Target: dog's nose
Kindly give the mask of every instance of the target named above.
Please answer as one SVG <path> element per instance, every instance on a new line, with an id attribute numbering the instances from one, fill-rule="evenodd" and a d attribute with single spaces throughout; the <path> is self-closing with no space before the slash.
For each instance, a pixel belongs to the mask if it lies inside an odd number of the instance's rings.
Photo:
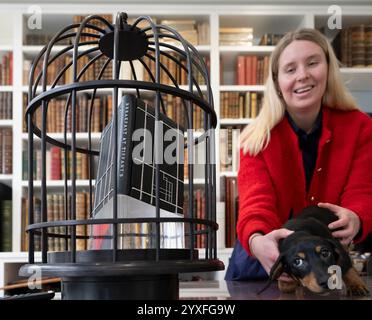
<path id="1" fill-rule="evenodd" d="M 325 280 L 319 282 L 319 286 L 322 288 L 326 289 L 330 288 L 328 286 L 328 280 L 329 279 Z"/>

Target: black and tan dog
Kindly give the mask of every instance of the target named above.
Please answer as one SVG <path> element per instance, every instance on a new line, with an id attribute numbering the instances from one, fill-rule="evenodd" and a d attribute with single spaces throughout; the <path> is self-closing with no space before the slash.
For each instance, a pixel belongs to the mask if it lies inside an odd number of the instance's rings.
<path id="1" fill-rule="evenodd" d="M 347 294 L 352 295 L 368 295 L 369 291 L 357 272 L 352 266 L 351 260 L 346 250 L 339 241 L 339 240 L 333 237 L 328 227 L 329 224 L 338 219 L 330 210 L 316 206 L 311 206 L 304 209 L 298 217 L 289 220 L 282 227 L 295 231 L 287 237 L 279 241 L 279 249 L 280 255 L 270 271 L 269 279 L 268 283 L 258 294 L 264 291 L 270 284 L 273 280 L 278 278 L 284 271 L 295 281 L 291 282 L 278 281 L 279 290 L 285 293 L 290 293 L 295 291 L 297 286 L 301 285 L 313 292 L 320 293 L 326 292 L 329 288 L 329 267 L 335 265 L 340 267 L 342 275 L 342 279 L 346 286 Z"/>

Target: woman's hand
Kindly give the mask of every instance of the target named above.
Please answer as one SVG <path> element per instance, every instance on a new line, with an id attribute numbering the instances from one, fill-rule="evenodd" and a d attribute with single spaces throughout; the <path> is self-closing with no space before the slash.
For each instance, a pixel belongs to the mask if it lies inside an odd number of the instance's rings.
<path id="1" fill-rule="evenodd" d="M 250 242 L 250 249 L 253 255 L 258 259 L 265 270 L 270 275 L 270 271 L 273 265 L 279 256 L 278 243 L 279 240 L 286 237 L 294 232 L 284 228 L 273 231 L 265 235 L 258 235 L 254 236 Z M 279 280 L 286 281 L 293 281 L 286 274 L 282 274 Z"/>
<path id="2" fill-rule="evenodd" d="M 360 219 L 357 214 L 350 210 L 333 204 L 327 203 L 318 203 L 318 207 L 326 208 L 332 211 L 338 218 L 338 220 L 328 225 L 329 229 L 334 230 L 332 229 L 342 228 L 342 230 L 335 231 L 331 234 L 336 238 L 339 238 L 341 243 L 346 246 L 348 246 L 356 235 L 357 235 L 360 229 L 361 225 Z"/>

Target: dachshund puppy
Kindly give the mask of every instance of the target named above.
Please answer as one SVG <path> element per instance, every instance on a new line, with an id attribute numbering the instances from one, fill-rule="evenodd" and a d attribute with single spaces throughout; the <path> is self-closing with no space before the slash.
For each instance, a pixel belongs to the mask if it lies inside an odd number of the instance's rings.
<path id="1" fill-rule="evenodd" d="M 266 290 L 272 281 L 285 272 L 295 281 L 291 282 L 278 281 L 279 290 L 286 293 L 294 292 L 299 284 L 316 293 L 323 293 L 333 288 L 332 283 L 330 268 L 338 268 L 341 272 L 343 282 L 345 283 L 348 295 L 368 295 L 369 291 L 357 272 L 353 267 L 351 260 L 346 250 L 339 241 L 339 240 L 333 237 L 328 227 L 329 224 L 338 219 L 330 210 L 316 206 L 311 206 L 304 209 L 296 218 L 288 220 L 282 227 L 294 231 L 291 235 L 279 241 L 279 249 L 280 255 L 270 271 L 269 280 L 267 284 L 258 294 Z"/>

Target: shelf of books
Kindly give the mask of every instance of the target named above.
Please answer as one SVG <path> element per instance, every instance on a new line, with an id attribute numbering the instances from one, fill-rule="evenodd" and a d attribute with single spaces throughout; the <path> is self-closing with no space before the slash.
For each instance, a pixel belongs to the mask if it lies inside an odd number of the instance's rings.
<path id="1" fill-rule="evenodd" d="M 13 83 L 13 52 L 11 51 L 4 51 L 0 49 L 0 86 L 10 87 Z"/>
<path id="2" fill-rule="evenodd" d="M 12 70 L 11 66 L 12 62 L 10 57 L 12 56 L 10 52 L 8 52 L 1 58 L 1 52 L 0 55 L 0 61 L 2 61 L 0 64 L 0 175 L 7 177 L 10 177 L 12 170 L 12 139 L 13 133 L 12 126 L 13 128 L 12 111 L 13 106 L 12 99 L 12 77 L 10 74 Z M 8 184 L 12 181 L 7 178 L 0 180 L 0 182 L 7 182 Z M 1 84 L 6 85 L 1 87 Z"/>
<path id="3" fill-rule="evenodd" d="M 345 82 L 357 99 L 362 94 L 366 102 L 360 106 L 367 112 L 372 112 L 372 6 L 346 6 L 342 8 L 342 30 L 330 30 L 327 26 L 328 19 L 327 6 L 298 6 L 294 1 L 294 5 L 280 6 L 218 5 L 183 5 L 182 10 L 176 5 L 144 5 L 132 4 L 123 6 L 103 5 L 93 5 L 89 8 L 76 4 L 70 6 L 48 5 L 43 12 L 41 29 L 29 27 L 29 15 L 27 5 L 21 5 L 7 14 L 8 7 L 0 4 L 0 185 L 13 189 L 12 197 L 0 202 L 0 225 L 9 227 L 14 222 L 21 226 L 10 228 L 14 234 L 0 232 L 0 251 L 12 251 L 20 259 L 24 257 L 20 252 L 27 249 L 26 240 L 23 230 L 27 222 L 25 216 L 27 201 L 27 137 L 23 115 L 27 103 L 28 73 L 33 59 L 57 31 L 68 24 L 81 21 L 84 16 L 93 13 L 103 15 L 112 21 L 118 11 L 128 11 L 130 21 L 141 15 L 148 15 L 160 23 L 176 28 L 180 34 L 196 47 L 203 57 L 210 72 L 214 101 L 218 119 L 218 127 L 216 131 L 217 198 L 223 219 L 218 235 L 225 245 L 219 245 L 219 252 L 227 261 L 236 237 L 235 229 L 238 213 L 237 173 L 239 166 L 239 137 L 241 130 L 252 122 L 259 113 L 264 93 L 264 85 L 269 69 L 269 57 L 279 39 L 288 31 L 301 27 L 314 27 L 320 30 L 331 40 L 342 66 L 341 73 Z M 55 190 L 55 197 L 48 200 L 54 209 L 49 214 L 58 219 L 60 212 L 60 199 L 63 193 L 64 158 L 54 147 L 47 145 L 47 187 Z M 92 145 L 98 148 L 102 130 L 112 116 L 111 90 L 99 90 L 93 103 L 93 119 L 91 129 Z M 77 114 L 77 144 L 83 146 L 88 144 L 88 124 L 86 119 L 92 96 L 88 93 L 82 93 L 78 95 L 79 107 Z M 64 117 L 62 101 L 54 99 L 50 102 L 48 116 L 48 133 L 54 140 L 63 141 L 62 125 Z M 79 169 L 77 185 L 81 203 L 87 203 L 86 193 L 89 189 L 87 157 L 79 156 L 78 163 Z M 202 217 L 204 208 L 203 183 L 203 171 L 195 176 L 195 206 L 198 216 Z M 167 115 L 171 118 L 180 120 L 180 101 L 171 97 L 163 96 L 167 106 Z M 66 54 L 63 58 L 57 59 L 49 70 L 51 78 L 64 65 L 71 61 L 71 54 Z M 169 64 L 168 68 L 176 75 L 181 89 L 188 90 L 186 75 Z M 137 79 L 148 81 L 143 66 L 135 65 Z M 36 190 L 40 190 L 40 168 L 36 165 L 34 172 Z M 35 136 L 35 159 L 40 159 L 40 139 Z M 52 54 L 72 44 L 65 40 L 52 50 Z M 194 127 L 202 128 L 202 116 L 196 113 Z M 144 100 L 151 102 L 154 96 L 151 92 L 145 93 Z M 98 70 L 91 70 L 85 79 L 95 78 Z M 132 79 L 132 75 L 122 71 L 120 79 Z M 112 78 L 112 66 L 105 73 L 104 78 Z M 0 252 L 0 261 L 12 256 Z M 94 179 L 97 163 L 93 163 L 92 173 Z M 198 240 L 197 246 L 203 248 L 203 240 Z M 201 83 L 201 92 L 206 92 L 205 84 Z M 121 94 L 135 92 L 122 89 Z M 12 152 L 17 154 L 18 159 L 12 159 Z M 62 79 L 55 86 L 63 84 L 66 79 Z M 89 50 L 88 45 L 78 50 Z M 71 134 L 67 134 L 67 140 L 71 141 Z M 54 248 L 58 250 L 60 244 L 56 243 Z M 153 63 L 149 61 L 150 68 L 154 68 Z M 167 81 L 163 71 L 162 80 Z M 82 61 L 79 69 L 87 61 Z M 169 81 L 167 85 L 175 85 Z M 39 114 L 36 122 L 40 122 Z"/>
<path id="4" fill-rule="evenodd" d="M 342 25 L 342 30 L 336 33 L 326 29 L 327 21 L 327 17 L 323 15 L 315 15 L 315 27 L 327 34 L 333 39 L 332 43 L 341 64 L 341 71 L 343 79 L 351 91 L 372 91 L 372 85 L 371 79 L 372 75 L 372 24 L 371 15 L 361 14 L 343 14 Z"/>
<path id="5" fill-rule="evenodd" d="M 13 90 L 13 48 L 10 44 L 12 43 L 8 35 L 0 36 L 0 125 L 0 252 L 8 252 L 12 251 L 12 198 L 13 168 L 13 159 L 12 155 L 13 151 Z M 0 20 L 5 19 L 6 22 L 10 20 L 0 13 Z M 4 21 L 0 21 L 0 27 L 3 25 Z"/>

